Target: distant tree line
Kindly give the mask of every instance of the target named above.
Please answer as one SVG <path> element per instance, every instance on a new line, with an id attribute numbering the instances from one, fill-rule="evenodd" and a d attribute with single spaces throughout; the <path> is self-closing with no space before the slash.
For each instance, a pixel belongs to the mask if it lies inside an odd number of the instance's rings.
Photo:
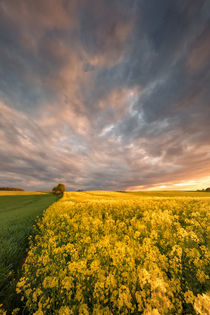
<path id="1" fill-rule="evenodd" d="M 200 190 L 196 190 L 199 192 L 210 192 L 210 187 L 208 187 L 208 188 Z"/>
<path id="2" fill-rule="evenodd" d="M 0 191 L 25 191 L 23 189 L 11 187 L 0 187 Z"/>

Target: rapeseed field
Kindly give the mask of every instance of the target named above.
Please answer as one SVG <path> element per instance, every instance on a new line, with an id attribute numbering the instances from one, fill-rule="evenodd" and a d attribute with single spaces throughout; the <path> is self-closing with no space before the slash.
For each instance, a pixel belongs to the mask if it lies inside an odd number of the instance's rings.
<path id="1" fill-rule="evenodd" d="M 208 291 L 209 271 L 208 228 L 210 204 L 210 198 L 193 195 L 170 196 L 143 195 L 135 193 L 99 192 L 79 192 L 75 193 L 65 193 L 62 198 L 47 209 L 38 224 L 36 237 L 30 240 L 30 248 L 25 262 L 23 266 L 23 274 L 17 286 L 17 292 L 25 303 L 30 314 L 143 314 L 209 314 L 210 304 Z"/>

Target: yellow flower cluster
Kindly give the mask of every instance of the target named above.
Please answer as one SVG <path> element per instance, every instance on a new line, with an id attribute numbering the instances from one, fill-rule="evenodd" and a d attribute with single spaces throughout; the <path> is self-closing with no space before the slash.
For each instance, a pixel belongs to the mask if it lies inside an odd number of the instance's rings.
<path id="1" fill-rule="evenodd" d="M 1 303 L 0 306 L 0 315 L 6 315 L 6 311 L 3 309 L 3 305 Z"/>
<path id="2" fill-rule="evenodd" d="M 142 314 L 200 314 L 208 314 L 208 276 L 209 254 L 207 243 L 210 199 L 182 197 L 177 198 L 151 197 L 140 197 L 136 194 L 101 192 L 80 192 L 75 193 L 65 193 L 64 197 L 47 209 L 38 224 L 36 237 L 31 241 L 29 253 L 23 267 L 23 275 L 17 286 L 17 292 L 23 294 L 28 309 L 31 314 Z"/>

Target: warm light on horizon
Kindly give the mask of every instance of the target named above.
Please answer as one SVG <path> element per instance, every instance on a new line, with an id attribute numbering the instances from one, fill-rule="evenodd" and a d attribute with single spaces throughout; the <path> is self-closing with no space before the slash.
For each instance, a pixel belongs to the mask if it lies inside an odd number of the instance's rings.
<path id="1" fill-rule="evenodd" d="M 208 177 L 200 178 L 202 179 L 184 181 L 177 183 L 167 183 L 159 185 L 159 184 L 154 185 L 150 187 L 140 186 L 136 186 L 127 188 L 126 191 L 136 191 L 141 190 L 145 191 L 166 190 L 178 190 L 182 191 L 189 190 L 194 190 L 192 191 L 205 189 L 209 187 L 210 187 L 210 176 L 206 176 Z"/>

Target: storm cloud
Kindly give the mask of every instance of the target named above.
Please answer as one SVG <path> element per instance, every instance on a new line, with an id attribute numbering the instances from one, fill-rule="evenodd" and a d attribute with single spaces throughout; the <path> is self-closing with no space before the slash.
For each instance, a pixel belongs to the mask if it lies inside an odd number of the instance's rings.
<path id="1" fill-rule="evenodd" d="M 43 1 L 23 0 L 0 0 L 0 186 L 15 186 L 27 189 L 49 189 L 59 182 L 64 182 L 68 189 L 105 189 L 110 190 L 164 188 L 200 188 L 210 180 L 210 1 L 206 0 L 151 1 L 123 0 L 47 0 Z"/>

